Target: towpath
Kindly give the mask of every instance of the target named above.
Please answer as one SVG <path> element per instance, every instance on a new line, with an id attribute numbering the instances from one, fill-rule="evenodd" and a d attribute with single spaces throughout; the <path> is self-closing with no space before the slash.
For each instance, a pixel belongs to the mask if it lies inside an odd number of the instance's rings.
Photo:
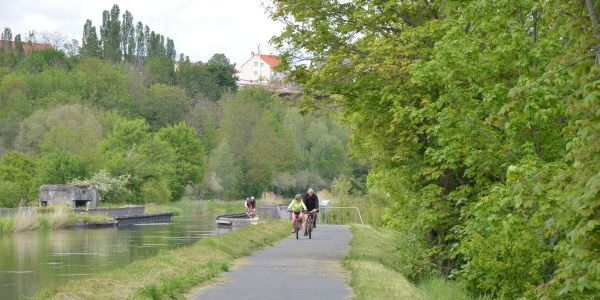
<path id="1" fill-rule="evenodd" d="M 223 283 L 214 285 L 193 294 L 193 299 L 218 299 L 222 300 L 259 299 L 350 299 L 352 291 L 347 283 L 348 273 L 341 265 L 341 260 L 348 253 L 351 236 L 349 227 L 338 225 L 318 225 L 314 232 L 311 240 L 302 237 L 298 240 L 292 235 L 271 247 L 257 252 L 247 258 L 245 265 L 227 272 Z"/>

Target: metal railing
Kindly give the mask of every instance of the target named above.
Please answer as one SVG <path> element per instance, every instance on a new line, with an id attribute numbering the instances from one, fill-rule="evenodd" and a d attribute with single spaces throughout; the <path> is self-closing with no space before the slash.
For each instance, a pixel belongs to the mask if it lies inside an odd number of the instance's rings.
<path id="1" fill-rule="evenodd" d="M 320 207 L 319 222 L 326 224 L 344 224 L 357 223 L 364 224 L 362 216 L 358 207 L 333 207 L 328 206 L 324 207 Z"/>
<path id="2" fill-rule="evenodd" d="M 320 208 L 319 218 L 318 222 L 325 224 L 346 224 L 357 223 L 364 224 L 364 222 L 359 207 L 340 207 L 326 206 Z M 275 219 L 290 219 L 291 215 L 287 210 L 287 206 L 283 205 L 261 205 L 257 207 L 257 212 L 262 220 Z"/>

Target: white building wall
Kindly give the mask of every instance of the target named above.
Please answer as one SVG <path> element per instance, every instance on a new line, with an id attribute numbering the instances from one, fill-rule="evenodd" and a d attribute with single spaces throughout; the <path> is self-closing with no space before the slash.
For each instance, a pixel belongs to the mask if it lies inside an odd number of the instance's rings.
<path id="1" fill-rule="evenodd" d="M 242 81 L 256 82 L 261 81 L 270 81 L 272 77 L 273 73 L 269 65 L 260 59 L 260 55 L 254 54 L 251 59 L 241 66 L 238 74 L 238 78 Z"/>

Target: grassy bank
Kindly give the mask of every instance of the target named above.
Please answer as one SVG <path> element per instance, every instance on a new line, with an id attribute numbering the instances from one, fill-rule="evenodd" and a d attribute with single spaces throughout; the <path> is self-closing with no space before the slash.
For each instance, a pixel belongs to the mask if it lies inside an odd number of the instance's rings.
<path id="1" fill-rule="evenodd" d="M 69 227 L 78 224 L 95 224 L 111 222 L 112 218 L 104 215 L 84 214 L 74 212 L 66 207 L 53 207 L 52 209 L 44 208 L 43 211 L 33 208 L 28 208 L 20 210 L 14 215 L 0 217 L 0 234 L 5 233 L 19 232 L 35 230 L 60 229 Z"/>
<path id="2" fill-rule="evenodd" d="M 186 292 L 193 287 L 209 280 L 224 271 L 228 270 L 231 263 L 234 259 L 251 254 L 255 250 L 265 247 L 283 238 L 289 234 L 288 222 L 278 221 L 243 228 L 218 237 L 205 238 L 190 246 L 160 253 L 153 257 L 137 261 L 120 269 L 95 275 L 89 278 L 74 280 L 60 287 L 43 291 L 38 295 L 39 299 L 167 299 L 176 297 Z"/>
<path id="3" fill-rule="evenodd" d="M 26 208 L 14 215 L 0 217 L 0 234 L 5 233 L 18 232 L 36 230 L 58 229 L 65 228 L 78 224 L 100 224 L 113 221 L 113 219 L 105 215 L 99 214 L 89 214 L 73 212 L 71 209 L 65 206 L 54 206 L 50 207 Z M 172 212 L 177 216 L 189 214 L 198 211 L 207 211 L 216 214 L 223 214 L 236 212 L 240 212 L 244 210 L 242 201 L 199 200 L 193 200 L 188 199 L 180 201 L 166 204 L 155 204 L 153 203 L 145 204 L 145 213 Z M 111 208 L 122 207 L 128 204 L 115 204 L 107 203 L 99 206 L 105 208 Z"/>
<path id="4" fill-rule="evenodd" d="M 399 240 L 393 231 L 384 230 L 380 231 L 374 229 L 370 226 L 362 225 L 352 225 L 352 233 L 351 250 L 344 262 L 344 266 L 352 272 L 351 286 L 357 299 L 471 299 L 465 291 L 456 283 L 439 278 L 435 278 L 421 282 L 418 287 L 411 282 L 403 275 L 410 267 L 410 263 L 404 259 L 408 256 L 402 253 L 409 245 L 399 245 Z"/>

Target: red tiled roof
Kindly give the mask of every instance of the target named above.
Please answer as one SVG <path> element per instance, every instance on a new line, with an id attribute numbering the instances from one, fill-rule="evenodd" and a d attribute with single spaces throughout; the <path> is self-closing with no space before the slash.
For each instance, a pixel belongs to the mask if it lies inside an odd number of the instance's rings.
<path id="1" fill-rule="evenodd" d="M 281 62 L 281 61 L 277 56 L 271 55 L 262 55 L 261 53 L 260 58 L 272 68 L 273 68 L 280 64 Z"/>
<path id="2" fill-rule="evenodd" d="M 52 45 L 44 43 L 35 43 L 23 42 L 23 49 L 26 54 L 30 54 L 33 50 L 41 50 L 45 49 L 52 48 Z M 16 48 L 16 43 L 13 41 L 0 40 L 0 49 L 4 48 L 6 43 L 10 43 L 10 49 L 13 50 Z"/>

